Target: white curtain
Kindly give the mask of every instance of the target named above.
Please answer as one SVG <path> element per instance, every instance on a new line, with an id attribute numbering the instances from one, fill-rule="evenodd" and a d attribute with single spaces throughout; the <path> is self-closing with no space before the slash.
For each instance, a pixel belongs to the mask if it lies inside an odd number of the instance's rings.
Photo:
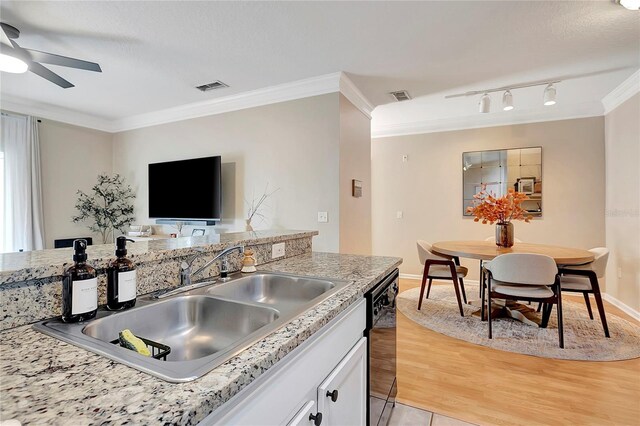
<path id="1" fill-rule="evenodd" d="M 41 179 L 40 152 L 37 119 L 33 117 L 16 116 L 3 113 L 1 119 L 0 149 L 4 152 L 4 226 L 2 233 L 4 251 L 37 250 L 44 248 L 44 239 Z"/>

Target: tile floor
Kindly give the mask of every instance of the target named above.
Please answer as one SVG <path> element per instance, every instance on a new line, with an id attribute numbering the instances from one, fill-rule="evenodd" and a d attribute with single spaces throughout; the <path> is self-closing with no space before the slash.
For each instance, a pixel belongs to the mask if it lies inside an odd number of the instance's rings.
<path id="1" fill-rule="evenodd" d="M 444 416 L 420 409 L 398 403 L 397 402 L 388 426 L 469 426 L 474 426 L 470 423 Z"/>

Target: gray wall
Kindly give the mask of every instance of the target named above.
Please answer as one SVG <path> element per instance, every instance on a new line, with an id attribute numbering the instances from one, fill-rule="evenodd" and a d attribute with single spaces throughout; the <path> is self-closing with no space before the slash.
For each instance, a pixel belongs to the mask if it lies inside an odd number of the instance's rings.
<path id="1" fill-rule="evenodd" d="M 370 255 L 372 227 L 371 216 L 371 130 L 370 119 L 354 106 L 348 99 L 341 95 L 340 100 L 340 252 L 344 253 Z M 363 185 L 362 197 L 357 198 L 352 196 L 352 179 L 360 180 Z"/>
<path id="2" fill-rule="evenodd" d="M 89 191 L 96 182 L 99 173 L 112 173 L 112 134 L 44 119 L 39 124 L 42 176 L 43 208 L 45 231 L 45 248 L 53 248 L 53 239 L 94 236 L 94 243 L 102 243 L 100 236 L 91 233 L 84 224 L 73 224 L 70 218 L 77 213 L 75 206 L 77 198 L 77 190 Z"/>
<path id="3" fill-rule="evenodd" d="M 319 230 L 320 234 L 314 238 L 314 249 L 318 251 L 339 251 L 339 93 L 332 93 L 313 97 L 122 132 L 113 135 L 113 170 L 125 176 L 138 195 L 135 206 L 137 222 L 148 223 L 147 180 L 147 167 L 149 163 L 215 155 L 221 155 L 224 163 L 228 164 L 227 177 L 234 174 L 230 168 L 235 168 L 235 189 L 231 205 L 229 199 L 230 186 L 226 188 L 224 221 L 218 228 L 243 229 L 246 210 L 245 199 L 250 201 L 253 195 L 259 197 L 268 182 L 270 188 L 279 188 L 264 211 L 266 219 L 263 223 L 259 219 L 254 222 L 254 228 L 277 228 Z M 329 223 L 317 223 L 317 211 L 328 211 Z M 185 202 L 178 191 L 166 194 L 176 202 Z"/>
<path id="4" fill-rule="evenodd" d="M 604 218 L 605 196 L 604 117 L 590 118 L 393 137 L 374 139 L 372 145 L 373 209 L 373 254 L 403 256 L 402 273 L 421 274 L 422 270 L 417 257 L 416 240 L 421 239 L 433 242 L 444 240 L 479 240 L 494 234 L 494 227 L 473 222 L 472 218 L 462 217 L 462 153 L 468 151 L 536 146 L 542 146 L 544 187 L 543 192 L 544 213 L 542 218 L 536 218 L 529 224 L 521 222 L 515 223 L 515 237 L 527 242 L 589 248 L 603 245 L 605 241 Z M 462 261 L 470 270 L 470 278 L 477 279 L 478 261 Z M 403 210 L 403 219 L 397 219 L 395 213 Z M 404 154 L 408 154 L 408 162 L 401 162 Z"/>
<path id="5" fill-rule="evenodd" d="M 605 116 L 606 164 L 606 245 L 611 251 L 607 271 L 607 293 L 635 310 L 640 312 L 640 118 L 640 94 L 636 94 Z"/>

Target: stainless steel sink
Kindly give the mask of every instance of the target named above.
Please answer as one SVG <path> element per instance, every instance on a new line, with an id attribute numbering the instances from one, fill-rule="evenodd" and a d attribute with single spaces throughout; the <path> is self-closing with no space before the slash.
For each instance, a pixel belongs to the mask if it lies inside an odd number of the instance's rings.
<path id="1" fill-rule="evenodd" d="M 123 312 L 119 315 L 113 315 L 90 322 L 82 331 L 86 335 L 108 343 L 118 338 L 119 331 L 128 328 L 136 335 L 171 347 L 171 351 L 167 358 L 169 362 L 187 361 L 201 358 L 224 350 L 264 326 L 278 319 L 280 313 L 273 308 L 249 305 L 205 296 L 180 296 L 141 308 Z"/>
<path id="2" fill-rule="evenodd" d="M 211 287 L 207 290 L 207 294 L 245 302 L 259 303 L 277 307 L 281 310 L 291 309 L 306 303 L 331 290 L 336 286 L 335 282 L 305 277 L 286 276 L 267 274 L 258 274 L 242 277 L 236 280 Z"/>
<path id="3" fill-rule="evenodd" d="M 215 282 L 160 300 L 149 297 L 139 297 L 135 308 L 120 312 L 112 312 L 100 309 L 96 318 L 85 323 L 66 324 L 57 319 L 49 320 L 33 325 L 36 330 L 125 364 L 171 382 L 182 382 L 196 379 L 268 335 L 300 314 L 326 299 L 346 285 L 346 281 L 270 273 L 256 273 L 248 276 L 238 276 L 227 282 L 219 284 Z M 129 328 L 136 335 L 172 347 L 166 361 L 146 357 L 111 342 L 117 338 L 119 331 Z"/>

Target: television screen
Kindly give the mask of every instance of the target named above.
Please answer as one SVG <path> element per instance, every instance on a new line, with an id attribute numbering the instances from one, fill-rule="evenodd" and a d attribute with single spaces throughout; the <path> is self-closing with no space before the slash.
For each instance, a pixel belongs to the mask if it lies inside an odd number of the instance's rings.
<path id="1" fill-rule="evenodd" d="M 221 156 L 209 157 L 149 164 L 148 169 L 149 203 L 149 218 L 196 220 L 220 220 L 221 216 Z"/>

